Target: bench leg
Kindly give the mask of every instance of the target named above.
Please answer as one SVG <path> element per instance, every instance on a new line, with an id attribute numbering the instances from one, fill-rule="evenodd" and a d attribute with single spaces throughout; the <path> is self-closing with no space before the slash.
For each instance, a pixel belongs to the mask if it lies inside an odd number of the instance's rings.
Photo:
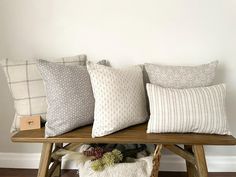
<path id="1" fill-rule="evenodd" d="M 208 172 L 205 156 L 204 149 L 202 145 L 193 145 L 192 147 L 194 155 L 196 162 L 196 168 L 198 176 L 199 177 L 208 177 Z"/>
<path id="2" fill-rule="evenodd" d="M 41 156 L 39 168 L 37 177 L 47 177 L 48 173 L 48 170 L 51 158 L 52 146 L 54 145 L 51 143 L 43 143 L 43 146 Z"/>
<path id="3" fill-rule="evenodd" d="M 159 145 L 157 145 L 154 153 L 153 160 L 153 168 L 151 173 L 151 177 L 158 177 L 160 164 L 161 152 L 163 145 L 161 144 Z"/>
<path id="4" fill-rule="evenodd" d="M 61 177 L 61 159 L 63 158 L 59 157 L 55 160 L 54 158 L 54 161 L 52 165 L 49 170 L 48 175 L 48 177 Z M 55 152 L 62 148 L 63 148 L 63 143 L 57 143 L 56 142 L 55 147 L 53 152 Z"/>
<path id="5" fill-rule="evenodd" d="M 189 177 L 197 177 L 196 174 L 196 170 L 195 165 L 194 165 L 186 160 L 187 175 Z M 189 153 L 193 154 L 192 147 L 191 145 L 185 145 L 184 147 L 185 151 L 189 152 Z"/>
<path id="6" fill-rule="evenodd" d="M 61 161 L 57 160 L 59 161 L 55 161 L 52 165 L 48 173 L 48 177 L 61 177 Z"/>

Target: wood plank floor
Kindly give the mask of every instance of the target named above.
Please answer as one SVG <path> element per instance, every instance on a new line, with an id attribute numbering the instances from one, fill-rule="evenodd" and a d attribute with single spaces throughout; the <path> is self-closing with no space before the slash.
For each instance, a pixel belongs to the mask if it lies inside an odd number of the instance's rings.
<path id="1" fill-rule="evenodd" d="M 0 169 L 0 177 L 36 177 L 37 175 L 37 170 L 27 169 Z M 160 172 L 160 177 L 187 177 L 186 174 L 187 173 L 179 172 Z M 236 173 L 210 173 L 209 177 L 236 177 Z M 77 173 L 76 175 L 76 170 L 64 170 L 63 173 L 62 177 L 78 177 Z"/>

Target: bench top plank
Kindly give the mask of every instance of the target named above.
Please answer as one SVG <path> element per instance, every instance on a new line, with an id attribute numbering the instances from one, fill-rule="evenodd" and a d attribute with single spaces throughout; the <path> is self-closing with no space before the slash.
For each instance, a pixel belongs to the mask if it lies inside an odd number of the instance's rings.
<path id="1" fill-rule="evenodd" d="M 151 144 L 179 144 L 194 145 L 192 144 L 199 145 L 236 145 L 236 140 L 233 136 L 227 135 L 220 135 L 198 134 L 189 133 L 183 134 L 164 133 L 162 134 L 147 134 L 146 131 L 147 123 L 130 127 L 107 136 L 96 138 L 91 137 L 92 125 L 79 128 L 75 130 L 59 136 L 47 138 L 44 137 L 44 128 L 32 130 L 21 131 L 12 136 L 11 140 L 14 142 L 20 142 L 43 143 L 48 142 L 53 143 L 115 143 L 122 143 L 126 144 L 130 143 Z"/>

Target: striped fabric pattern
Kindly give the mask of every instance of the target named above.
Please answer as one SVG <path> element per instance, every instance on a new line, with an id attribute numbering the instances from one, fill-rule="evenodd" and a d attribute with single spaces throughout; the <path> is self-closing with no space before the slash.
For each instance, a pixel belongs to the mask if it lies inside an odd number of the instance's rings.
<path id="1" fill-rule="evenodd" d="M 2 59 L 0 62 L 5 73 L 9 88 L 11 92 L 12 96 L 14 100 L 14 105 L 16 113 L 11 127 L 11 132 L 19 131 L 20 125 L 20 118 L 26 116 L 40 115 L 44 120 L 46 119 L 47 105 L 46 100 L 46 96 L 44 88 L 43 81 L 40 74 L 37 69 L 35 60 L 20 60 Z M 59 63 L 65 65 L 79 65 L 86 66 L 86 55 L 79 55 L 75 56 L 55 59 L 50 60 L 55 63 Z"/>
<path id="2" fill-rule="evenodd" d="M 151 84 L 147 84 L 147 88 L 148 96 L 150 104 L 150 110 L 151 114 L 150 119 L 148 123 L 147 133 L 169 133 L 167 132 L 187 133 L 191 132 L 196 133 L 219 134 L 225 135 L 226 134 L 231 135 L 230 131 L 228 130 L 226 114 L 225 109 L 225 104 L 226 88 L 225 84 L 222 84 L 206 87 L 183 89 L 163 88 L 159 86 Z"/>

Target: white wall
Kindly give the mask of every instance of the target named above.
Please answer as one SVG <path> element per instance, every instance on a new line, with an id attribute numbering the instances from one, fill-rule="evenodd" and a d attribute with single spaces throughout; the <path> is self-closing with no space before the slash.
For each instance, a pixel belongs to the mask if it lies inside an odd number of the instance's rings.
<path id="1" fill-rule="evenodd" d="M 235 107 L 236 103 L 236 49 L 236 0 L 230 0 L 114 0 L 16 0 L 0 0 L 0 58 L 6 57 L 20 59 L 43 58 L 68 56 L 83 53 L 87 54 L 90 60 L 96 60 L 105 58 L 110 60 L 113 66 L 118 67 L 134 64 L 148 62 L 184 65 L 190 64 L 192 65 L 204 63 L 217 59 L 220 61 L 216 83 L 222 82 L 226 82 L 228 88 L 227 105 L 227 109 L 230 127 L 234 135 L 236 135 L 236 111 Z M 9 139 L 10 136 L 9 131 L 14 112 L 12 101 L 2 69 L 0 72 L 0 152 L 39 152 L 40 145 L 16 144 L 11 143 Z M 236 147 L 212 147 L 207 149 L 207 154 L 212 156 L 217 155 L 236 156 Z"/>

